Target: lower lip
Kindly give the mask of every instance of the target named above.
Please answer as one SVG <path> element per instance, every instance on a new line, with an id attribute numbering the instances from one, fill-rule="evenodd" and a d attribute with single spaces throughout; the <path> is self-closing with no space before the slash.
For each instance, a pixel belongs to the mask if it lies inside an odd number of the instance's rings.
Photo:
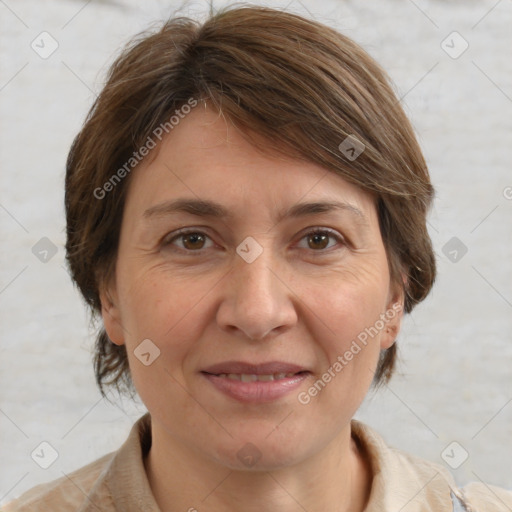
<path id="1" fill-rule="evenodd" d="M 304 380 L 308 377 L 309 373 L 303 373 L 277 380 L 271 381 L 262 381 L 244 382 L 206 373 L 202 373 L 218 390 L 231 397 L 239 401 L 247 403 L 260 403 L 274 401 L 286 395 L 300 386 Z"/>

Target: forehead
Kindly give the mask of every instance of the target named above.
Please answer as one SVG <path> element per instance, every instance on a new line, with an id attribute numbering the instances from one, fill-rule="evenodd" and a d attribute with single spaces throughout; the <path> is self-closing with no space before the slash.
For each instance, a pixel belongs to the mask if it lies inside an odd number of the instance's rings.
<path id="1" fill-rule="evenodd" d="M 198 199 L 206 199 L 225 204 L 228 208 L 232 204 L 245 209 L 263 207 L 282 209 L 300 201 L 343 201 L 362 210 L 373 209 L 374 201 L 371 195 L 333 172 L 314 163 L 276 154 L 276 152 L 266 153 L 248 142 L 241 132 L 220 114 L 202 103 L 198 105 L 179 121 L 162 141 L 155 156 L 143 162 L 134 170 L 128 198 L 129 203 L 135 202 L 138 210 L 173 198 L 185 196 Z"/>

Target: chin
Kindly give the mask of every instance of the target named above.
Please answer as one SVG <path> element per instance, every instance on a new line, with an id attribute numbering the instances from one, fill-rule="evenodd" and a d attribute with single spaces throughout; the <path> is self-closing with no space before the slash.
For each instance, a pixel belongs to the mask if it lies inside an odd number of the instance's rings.
<path id="1" fill-rule="evenodd" d="M 291 466 L 298 463 L 307 456 L 306 452 L 312 450 L 314 447 L 308 447 L 302 442 L 293 440 L 288 435 L 288 441 L 284 442 L 276 436 L 275 439 L 269 439 L 275 435 L 275 431 L 265 438 L 266 434 L 261 435 L 261 429 L 259 435 L 249 436 L 238 436 L 226 445 L 219 446 L 214 455 L 216 462 L 232 470 L 239 471 L 272 471 Z"/>

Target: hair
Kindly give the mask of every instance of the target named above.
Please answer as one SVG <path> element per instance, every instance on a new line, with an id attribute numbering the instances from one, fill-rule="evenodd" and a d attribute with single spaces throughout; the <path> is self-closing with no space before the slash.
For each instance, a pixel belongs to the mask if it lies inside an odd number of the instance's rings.
<path id="1" fill-rule="evenodd" d="M 88 113 L 83 126 L 73 142 L 67 159 L 65 185 L 65 204 L 67 224 L 66 256 L 71 275 L 95 318 L 101 314 L 100 292 L 114 276 L 124 204 L 131 176 L 125 165 L 155 131 L 192 98 L 210 103 L 263 152 L 273 151 L 320 165 L 374 195 L 392 284 L 404 293 L 403 311 L 408 313 L 427 296 L 433 284 L 436 272 L 435 257 L 426 224 L 426 217 L 434 195 L 425 161 L 411 126 L 385 72 L 362 48 L 350 39 L 327 26 L 291 13 L 263 7 L 226 8 L 212 15 L 203 23 L 184 17 L 171 18 L 158 28 L 141 33 L 125 46 L 108 71 L 106 83 Z M 119 391 L 133 390 L 126 348 L 112 343 L 101 325 L 97 334 L 94 358 L 95 377 L 101 393 L 105 396 L 105 386 L 113 386 Z M 389 381 L 395 367 L 398 345 L 381 351 L 372 385 L 376 387 Z M 364 149 L 357 158 L 349 158 L 340 146 L 350 135 Z"/>

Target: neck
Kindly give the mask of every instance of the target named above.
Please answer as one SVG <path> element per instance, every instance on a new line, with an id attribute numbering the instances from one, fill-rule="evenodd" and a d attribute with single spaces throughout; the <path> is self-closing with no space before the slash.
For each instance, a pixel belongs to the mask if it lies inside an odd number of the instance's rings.
<path id="1" fill-rule="evenodd" d="M 152 446 L 144 463 L 151 488 L 160 509 L 169 512 L 196 511 L 205 512 L 222 512 L 274 510 L 285 512 L 304 510 L 311 512 L 363 512 L 368 501 L 371 487 L 371 468 L 362 449 L 351 436 L 350 424 L 330 443 L 318 453 L 294 465 L 266 471 L 235 470 L 222 466 L 172 437 L 152 421 Z"/>

